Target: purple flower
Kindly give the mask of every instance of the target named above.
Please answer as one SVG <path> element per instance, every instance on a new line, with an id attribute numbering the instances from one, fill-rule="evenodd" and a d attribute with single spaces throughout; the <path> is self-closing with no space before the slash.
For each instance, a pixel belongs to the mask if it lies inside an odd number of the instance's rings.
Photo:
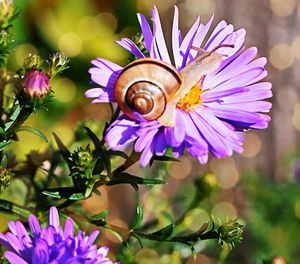
<path id="1" fill-rule="evenodd" d="M 118 118 L 108 129 L 105 139 L 109 147 L 116 150 L 121 149 L 133 142 L 135 152 L 142 152 L 140 166 L 146 166 L 154 155 L 164 155 L 168 147 L 172 147 L 173 156 L 177 158 L 182 155 L 185 149 L 202 164 L 207 163 L 209 151 L 217 158 L 229 157 L 234 152 L 241 152 L 244 139 L 243 131 L 250 129 L 263 129 L 267 127 L 271 117 L 263 113 L 271 110 L 271 103 L 262 100 L 272 96 L 271 83 L 267 82 L 257 83 L 268 75 L 264 67 L 267 62 L 266 58 L 256 58 L 257 52 L 256 46 L 245 50 L 243 46 L 246 33 L 244 29 L 234 30 L 233 26 L 222 20 L 209 36 L 208 32 L 212 23 L 213 17 L 205 24 L 200 23 L 199 16 L 184 37 L 178 27 L 178 10 L 175 6 L 172 33 L 172 55 L 174 59 L 174 65 L 180 74 L 184 71 L 186 66 L 197 58 L 198 49 L 202 46 L 203 54 L 213 51 L 221 57 L 220 64 L 210 72 L 199 76 L 197 83 L 189 88 L 190 90 L 179 99 L 176 104 L 174 125 L 170 126 L 163 125 L 159 120 L 152 120 L 148 121 L 137 116 L 136 121 L 122 113 Z M 85 94 L 87 98 L 93 98 L 93 103 L 116 102 L 114 89 L 116 81 L 122 71 L 122 67 L 104 59 L 99 58 L 92 61 L 93 66 L 89 71 L 92 81 L 102 87 L 88 90 Z M 143 44 L 150 57 L 172 64 L 171 57 L 166 45 L 157 9 L 153 7 L 152 14 L 153 30 L 143 14 L 137 14 L 144 40 Z M 132 40 L 124 38 L 116 42 L 129 51 L 139 59 L 146 57 Z"/>
<path id="2" fill-rule="evenodd" d="M 59 215 L 56 207 L 51 207 L 49 215 L 49 226 L 42 229 L 35 215 L 29 215 L 29 225 L 31 230 L 31 234 L 27 232 L 24 226 L 20 221 L 10 222 L 8 224 L 10 231 L 5 234 L 0 233 L 0 244 L 9 250 L 4 253 L 4 255 L 11 264 L 23 264 L 27 263 L 38 264 L 44 264 L 48 263 L 59 264 L 77 264 L 81 263 L 90 264 L 114 264 L 110 259 L 106 258 L 108 251 L 108 247 L 102 247 L 98 249 L 94 242 L 98 235 L 99 231 L 94 231 L 90 236 L 86 236 L 84 232 L 79 230 L 77 235 L 74 235 L 74 223 L 71 218 L 67 218 L 64 229 L 60 226 Z"/>
<path id="3" fill-rule="evenodd" d="M 32 97 L 35 96 L 43 96 L 50 90 L 49 77 L 47 74 L 42 71 L 37 70 L 33 69 L 25 74 L 22 84 L 23 86 L 24 92 Z"/>

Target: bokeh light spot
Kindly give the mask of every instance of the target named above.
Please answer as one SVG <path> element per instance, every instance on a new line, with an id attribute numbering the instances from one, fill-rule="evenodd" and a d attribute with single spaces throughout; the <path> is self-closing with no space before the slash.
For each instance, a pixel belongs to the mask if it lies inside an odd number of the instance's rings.
<path id="1" fill-rule="evenodd" d="M 184 220 L 184 223 L 186 227 L 192 231 L 197 231 L 205 222 L 209 222 L 210 218 L 208 214 L 205 210 L 200 208 L 197 208 L 190 211 L 189 212 L 186 216 Z"/>
<path id="2" fill-rule="evenodd" d="M 246 139 L 244 143 L 244 151 L 240 154 L 243 156 L 249 158 L 255 157 L 259 152 L 261 149 L 262 144 L 260 139 L 256 134 L 252 132 L 248 132 L 246 135 Z"/>
<path id="3" fill-rule="evenodd" d="M 191 172 L 192 168 L 191 161 L 186 157 L 184 157 L 181 162 L 176 162 L 171 165 L 170 172 L 170 176 L 176 179 L 183 179 L 187 177 Z M 182 169 L 183 168 L 185 169 Z"/>
<path id="4" fill-rule="evenodd" d="M 300 201 L 297 201 L 294 207 L 295 216 L 300 219 Z"/>
<path id="5" fill-rule="evenodd" d="M 82 42 L 80 38 L 77 34 L 73 32 L 71 32 L 63 34 L 59 40 L 59 44 L 58 45 L 60 50 L 70 57 L 74 57 L 78 55 L 81 51 L 82 47 Z"/>
<path id="6" fill-rule="evenodd" d="M 293 115 L 292 120 L 293 125 L 299 132 L 300 130 L 300 101 L 296 103 L 294 107 Z"/>
<path id="7" fill-rule="evenodd" d="M 300 60 L 300 36 L 296 36 L 298 37 L 295 37 L 292 43 L 292 51 L 293 55 L 296 59 Z"/>
<path id="8" fill-rule="evenodd" d="M 90 40 L 95 39 L 98 35 L 97 23 L 95 18 L 91 16 L 87 16 L 80 19 L 80 21 L 78 23 L 78 32 L 81 37 L 86 40 Z"/>
<path id="9" fill-rule="evenodd" d="M 183 8 L 184 6 L 185 11 L 191 15 L 190 18 L 194 20 L 196 18 L 193 16 L 198 16 L 198 15 L 206 17 L 210 17 L 215 11 L 215 2 L 212 0 L 201 0 L 201 2 L 198 1 L 200 0 L 186 0 L 183 4 L 182 2 Z"/>
<path id="10" fill-rule="evenodd" d="M 137 9 L 142 12 L 148 12 L 152 9 L 154 5 L 158 8 L 159 12 L 161 13 L 165 11 L 171 7 L 176 3 L 176 0 L 146 0 L 148 1 L 142 0 L 137 0 Z"/>
<path id="11" fill-rule="evenodd" d="M 237 169 L 235 165 L 235 161 L 231 158 L 225 158 L 227 159 L 216 160 L 218 159 L 213 159 L 209 164 L 210 168 L 214 174 L 215 174 L 218 179 L 219 184 L 221 188 L 226 189 L 228 189 L 234 187 L 237 183 L 240 177 L 239 171 Z"/>
<path id="12" fill-rule="evenodd" d="M 226 202 L 223 202 L 216 204 L 212 210 L 212 215 L 217 219 L 221 219 L 221 221 L 225 221 L 227 217 L 232 218 L 236 217 L 237 215 L 237 211 L 235 207 L 230 203 Z"/>
<path id="13" fill-rule="evenodd" d="M 116 16 L 110 12 L 105 12 L 101 13 L 96 17 L 105 23 L 110 27 L 111 31 L 115 32 L 117 30 L 118 22 Z"/>
<path id="14" fill-rule="evenodd" d="M 275 15 L 280 16 L 282 17 L 291 15 L 295 7 L 295 0 L 272 0 L 270 1 L 271 5 L 271 9 Z"/>
<path id="15" fill-rule="evenodd" d="M 74 83 L 74 82 L 67 78 L 56 78 L 52 83 L 52 88 L 55 93 L 55 95 L 56 99 L 64 103 L 67 103 L 73 100 L 75 96 L 76 92 L 76 87 Z"/>
<path id="16" fill-rule="evenodd" d="M 293 64 L 294 57 L 291 49 L 288 45 L 284 44 L 278 44 L 271 48 L 269 55 L 271 64 L 276 68 L 280 70 L 283 70 L 289 67 Z"/>
<path id="17" fill-rule="evenodd" d="M 22 66 L 24 62 L 24 59 L 30 54 L 37 54 L 37 50 L 33 45 L 26 43 L 24 44 L 18 45 L 15 52 L 15 59 L 18 66 Z"/>
<path id="18" fill-rule="evenodd" d="M 207 255 L 201 254 L 197 254 L 196 259 L 195 256 L 192 256 L 188 259 L 187 264 L 211 264 L 214 263 L 210 261 L 209 257 L 205 256 Z"/>

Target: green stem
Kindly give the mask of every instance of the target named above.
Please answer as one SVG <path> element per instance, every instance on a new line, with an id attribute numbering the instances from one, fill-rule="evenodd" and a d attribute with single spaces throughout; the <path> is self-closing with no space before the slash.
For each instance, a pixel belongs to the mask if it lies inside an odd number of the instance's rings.
<path id="1" fill-rule="evenodd" d="M 8 129 L 6 133 L 8 138 L 11 138 L 15 133 L 16 129 L 18 129 L 29 117 L 33 111 L 32 107 L 22 107 L 18 116 L 14 122 Z"/>
<path id="2" fill-rule="evenodd" d="M 16 204 L 12 202 L 1 199 L 0 200 L 0 210 L 5 212 L 17 214 L 18 215 L 25 218 L 28 218 L 31 213 L 29 210 L 22 206 Z"/>

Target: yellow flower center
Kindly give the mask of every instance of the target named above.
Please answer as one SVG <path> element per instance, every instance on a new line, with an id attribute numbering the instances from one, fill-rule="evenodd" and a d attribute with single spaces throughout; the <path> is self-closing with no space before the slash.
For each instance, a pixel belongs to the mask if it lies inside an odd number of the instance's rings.
<path id="1" fill-rule="evenodd" d="M 181 109 L 185 111 L 189 111 L 192 107 L 198 105 L 202 103 L 201 97 L 200 96 L 202 92 L 202 90 L 200 87 L 199 82 L 198 82 L 188 91 L 190 92 L 186 93 L 184 97 L 178 101 L 177 105 L 176 106 Z"/>

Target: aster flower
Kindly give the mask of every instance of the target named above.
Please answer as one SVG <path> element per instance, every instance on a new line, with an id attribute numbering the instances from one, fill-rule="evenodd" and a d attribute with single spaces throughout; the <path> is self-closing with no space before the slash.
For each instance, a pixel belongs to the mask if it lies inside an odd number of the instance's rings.
<path id="1" fill-rule="evenodd" d="M 60 264 L 64 263 L 73 264 L 81 263 L 92 264 L 114 264 L 110 259 L 106 258 L 108 251 L 108 247 L 101 247 L 97 250 L 97 246 L 93 244 L 97 237 L 99 232 L 95 230 L 90 236 L 86 236 L 84 232 L 79 230 L 77 235 L 74 235 L 74 223 L 71 218 L 67 218 L 64 228 L 60 225 L 59 216 L 57 209 L 51 206 L 49 216 L 49 226 L 42 229 L 37 219 L 34 215 L 30 215 L 28 220 L 32 235 L 27 232 L 23 224 L 19 221 L 13 222 L 9 222 L 8 225 L 11 232 L 4 234 L 0 233 L 0 244 L 9 250 L 4 253 L 4 255 L 11 264 L 24 264 L 28 263 L 37 264 L 44 264 L 51 263 Z"/>
<path id="2" fill-rule="evenodd" d="M 23 79 L 22 83 L 24 91 L 24 92 L 32 97 L 37 96 L 43 96 L 50 90 L 49 77 L 47 74 L 42 71 L 36 70 L 37 69 L 32 69 L 26 73 Z"/>
<path id="3" fill-rule="evenodd" d="M 151 58 L 163 61 L 168 64 L 173 64 L 180 73 L 197 58 L 198 50 L 203 50 L 204 55 L 213 51 L 223 59 L 215 70 L 198 76 L 198 82 L 190 87 L 188 91 L 178 99 L 175 109 L 175 124 L 167 127 L 157 120 L 146 120 L 138 117 L 134 119 L 124 114 L 120 115 L 107 131 L 105 139 L 109 147 L 116 150 L 121 149 L 133 143 L 135 152 L 142 152 L 140 166 L 146 166 L 149 162 L 153 155 L 164 155 L 168 147 L 172 147 L 174 157 L 180 157 L 186 149 L 189 154 L 198 159 L 201 164 L 207 163 L 209 152 L 218 158 L 230 156 L 235 152 L 242 152 L 243 139 L 243 131 L 250 129 L 263 129 L 267 127 L 271 117 L 263 113 L 270 111 L 271 103 L 262 100 L 272 96 L 271 85 L 268 81 L 257 83 L 268 75 L 264 67 L 266 63 L 266 58 L 255 58 L 257 54 L 257 47 L 245 49 L 243 45 L 246 33 L 244 29 L 234 30 L 233 26 L 222 20 L 209 36 L 208 32 L 211 27 L 213 17 L 205 24 L 200 23 L 199 16 L 183 38 L 178 26 L 179 16 L 177 6 L 175 9 L 172 32 L 172 51 L 168 51 L 164 37 L 157 8 L 153 7 L 152 14 L 153 30 L 143 14 L 137 14 L 143 36 L 143 45 Z M 93 66 L 89 71 L 92 81 L 102 87 L 88 90 L 85 94 L 87 98 L 93 98 L 93 103 L 116 102 L 115 93 L 115 84 L 123 68 L 117 64 L 101 58 L 92 61 Z M 137 59 L 144 58 L 144 54 L 132 40 L 124 38 L 116 42 L 134 55 Z M 170 52 L 174 59 L 172 63 Z"/>

